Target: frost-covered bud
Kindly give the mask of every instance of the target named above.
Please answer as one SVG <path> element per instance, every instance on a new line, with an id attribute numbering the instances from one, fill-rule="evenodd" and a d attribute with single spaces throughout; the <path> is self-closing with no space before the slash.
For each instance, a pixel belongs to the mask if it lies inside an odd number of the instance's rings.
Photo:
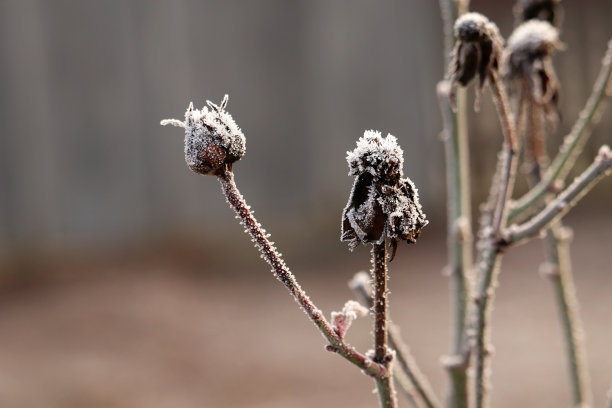
<path id="1" fill-rule="evenodd" d="M 483 87 L 490 71 L 498 69 L 498 63 L 503 47 L 503 40 L 496 25 L 479 13 L 471 12 L 463 15 L 456 20 L 454 29 L 457 40 L 453 53 L 450 69 L 450 74 L 452 85 L 459 84 L 466 87 L 478 74 L 479 80 L 479 89 Z"/>
<path id="2" fill-rule="evenodd" d="M 562 8 L 560 4 L 560 0 L 518 0 L 515 5 L 514 12 L 517 25 L 530 20 L 539 20 L 546 21 L 555 26 L 560 26 L 562 15 Z"/>
<path id="3" fill-rule="evenodd" d="M 173 125 L 185 128 L 185 159 L 188 166 L 194 172 L 205 175 L 216 175 L 225 170 L 231 170 L 233 163 L 241 158 L 245 152 L 245 137 L 229 113 L 225 111 L 229 97 L 226 95 L 219 106 L 207 100 L 208 107 L 204 106 L 201 110 L 195 109 L 191 102 L 185 114 L 184 122 L 174 119 L 161 120 L 162 125 Z"/>
<path id="4" fill-rule="evenodd" d="M 341 240 L 348 241 L 350 249 L 354 249 L 359 243 L 369 243 L 382 244 L 388 237 L 394 249 L 399 240 L 415 243 L 422 229 L 428 222 L 419 202 L 417 189 L 409 178 L 402 178 L 403 152 L 394 136 L 390 135 L 384 138 L 376 131 L 366 131 L 358 141 L 356 149 L 347 153 L 347 161 L 349 165 L 349 175 L 356 176 L 347 206 L 343 211 Z"/>
<path id="5" fill-rule="evenodd" d="M 563 45 L 560 41 L 558 30 L 546 21 L 536 20 L 530 20 L 517 27 L 509 38 L 502 60 L 502 74 L 504 78 L 510 85 L 509 90 L 511 94 L 518 94 L 524 86 L 528 89 L 534 102 L 544 107 L 549 119 L 553 113 L 557 117 L 557 108 L 559 96 L 559 83 L 552 63 L 551 56 L 557 50 L 563 49 Z"/>

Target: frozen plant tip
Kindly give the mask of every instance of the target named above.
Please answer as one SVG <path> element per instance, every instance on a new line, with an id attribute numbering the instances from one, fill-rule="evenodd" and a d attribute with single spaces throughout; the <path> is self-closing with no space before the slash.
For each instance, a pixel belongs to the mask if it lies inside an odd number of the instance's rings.
<path id="1" fill-rule="evenodd" d="M 394 136 L 390 135 L 383 138 L 379 132 L 370 130 L 365 132 L 363 137 L 358 140 L 357 147 L 346 154 L 349 167 L 349 175 L 356 176 L 347 206 L 343 211 L 341 239 L 349 242 L 349 246 L 352 250 L 360 243 L 382 244 L 388 237 L 394 250 L 399 240 L 415 243 L 422 229 L 428 222 L 419 202 L 417 189 L 409 178 L 402 178 L 403 152 Z"/>
<path id="2" fill-rule="evenodd" d="M 363 306 L 359 303 L 353 300 L 348 300 L 345 304 L 341 312 L 331 312 L 331 319 L 333 328 L 337 335 L 342 339 L 345 335 L 348 329 L 356 318 L 360 316 L 367 316 L 369 312 L 368 309 Z"/>
<path id="3" fill-rule="evenodd" d="M 465 87 L 478 75 L 479 79 L 476 108 L 478 108 L 478 97 L 491 71 L 497 71 L 503 47 L 503 40 L 496 25 L 490 21 L 482 14 L 471 12 L 463 15 L 455 21 L 454 30 L 457 41 L 454 48 L 450 68 L 450 76 L 453 89 L 451 89 L 451 101 L 454 106 L 454 85 L 458 84 Z"/>
<path id="4" fill-rule="evenodd" d="M 523 22 L 531 20 L 542 20 L 559 27 L 562 14 L 562 8 L 560 4 L 560 0 L 520 0 L 515 4 L 514 11 L 517 26 Z"/>
<path id="5" fill-rule="evenodd" d="M 207 105 L 200 110 L 194 108 L 191 102 L 185 114 L 184 122 L 174 119 L 161 120 L 161 125 L 171 125 L 185 128 L 185 159 L 188 166 L 194 172 L 205 175 L 217 175 L 226 170 L 232 170 L 232 164 L 241 158 L 245 152 L 245 137 L 229 113 L 225 111 L 228 101 L 228 95 L 225 95 L 220 105 L 207 101 Z"/>
<path id="6" fill-rule="evenodd" d="M 558 30 L 545 21 L 533 20 L 524 23 L 517 27 L 509 38 L 502 60 L 502 72 L 504 79 L 512 85 L 510 89 L 512 94 L 519 94 L 524 85 L 528 90 L 533 101 L 543 107 L 549 120 L 558 119 L 559 84 L 553 66 L 551 59 L 552 54 L 557 50 L 563 49 L 563 45 L 559 39 Z"/>

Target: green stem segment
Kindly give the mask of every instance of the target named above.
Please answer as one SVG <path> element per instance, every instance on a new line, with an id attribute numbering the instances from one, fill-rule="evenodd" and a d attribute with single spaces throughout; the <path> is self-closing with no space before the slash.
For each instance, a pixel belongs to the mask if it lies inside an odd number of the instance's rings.
<path id="1" fill-rule="evenodd" d="M 590 379 L 586 362 L 586 351 L 583 339 L 582 323 L 580 318 L 578 302 L 572 272 L 570 252 L 570 233 L 563 227 L 561 219 L 551 225 L 546 231 L 545 245 L 547 262 L 544 266 L 543 272 L 548 276 L 552 284 L 561 322 L 569 365 L 570 381 L 572 387 L 574 406 L 585 408 L 592 407 Z M 529 158 L 531 168 L 528 176 L 528 181 L 532 187 L 542 181 L 542 173 L 546 167 L 548 160 L 545 147 L 545 131 L 543 125 L 544 118 L 542 110 L 533 99 L 529 98 L 530 112 L 530 127 L 528 137 L 531 146 Z"/>
<path id="2" fill-rule="evenodd" d="M 331 325 L 326 319 L 323 314 L 308 297 L 286 265 L 275 248 L 268 240 L 265 232 L 253 216 L 248 206 L 236 186 L 232 171 L 228 167 L 217 175 L 221 184 L 225 197 L 238 216 L 267 262 L 271 267 L 276 278 L 281 281 L 329 343 L 328 349 L 337 353 L 360 368 L 367 374 L 377 379 L 389 378 L 389 371 L 386 365 L 375 362 L 348 345 L 336 334 Z"/>
<path id="3" fill-rule="evenodd" d="M 457 89 L 455 110 L 454 112 L 448 99 L 450 88 L 448 81 L 443 81 L 438 84 L 438 96 L 444 124 L 444 136 L 446 168 L 447 202 L 447 230 L 448 268 L 451 280 L 451 295 L 454 313 L 453 322 L 453 335 L 451 355 L 447 360 L 461 363 L 447 365 L 451 383 L 447 406 L 453 408 L 468 408 L 468 385 L 467 366 L 464 343 L 464 335 L 467 319 L 467 305 L 471 290 L 472 248 L 471 193 L 469 170 L 469 157 L 466 106 L 466 94 L 464 89 Z M 449 67 L 451 60 L 451 51 L 455 43 L 454 32 L 454 25 L 456 18 L 468 10 L 469 0 L 440 0 L 440 6 L 444 27 L 445 70 Z"/>

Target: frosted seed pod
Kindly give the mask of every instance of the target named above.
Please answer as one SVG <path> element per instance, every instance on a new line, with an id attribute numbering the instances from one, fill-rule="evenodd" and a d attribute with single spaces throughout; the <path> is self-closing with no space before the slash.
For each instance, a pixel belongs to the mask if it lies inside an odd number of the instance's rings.
<path id="1" fill-rule="evenodd" d="M 245 152 L 245 137 L 229 113 L 225 111 L 228 101 L 228 95 L 225 96 L 219 106 L 207 100 L 207 105 L 200 110 L 194 108 L 191 102 L 185 114 L 184 122 L 173 119 L 162 120 L 160 124 L 179 126 L 185 128 L 185 145 L 184 150 L 186 163 L 191 170 L 197 173 L 205 175 L 217 175 L 226 170 L 232 171 L 232 164 L 241 158 Z"/>

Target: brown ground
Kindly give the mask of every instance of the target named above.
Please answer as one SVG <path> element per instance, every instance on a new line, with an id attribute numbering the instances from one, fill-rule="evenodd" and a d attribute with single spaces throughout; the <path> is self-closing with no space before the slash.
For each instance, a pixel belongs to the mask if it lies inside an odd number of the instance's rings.
<path id="1" fill-rule="evenodd" d="M 323 350 L 324 341 L 262 264 L 246 277 L 211 269 L 204 278 L 169 270 L 115 272 L 7 293 L 0 301 L 0 406 L 4 408 L 31 407 L 171 407 L 175 408 L 206 407 L 376 407 L 372 381 L 344 360 Z M 495 407 L 570 407 L 565 358 L 549 284 L 535 272 L 541 246 L 537 243 L 518 249 L 506 257 L 495 310 L 493 383 Z M 447 280 L 439 273 L 444 261 L 443 237 L 437 236 L 402 251 L 391 266 L 392 310 L 417 360 L 441 396 L 447 381 L 438 361 L 449 345 Z M 575 227 L 574 261 L 589 349 L 589 360 L 597 407 L 603 405 L 612 376 L 612 273 L 608 258 L 612 248 L 612 220 L 598 220 Z M 328 265 L 328 272 L 318 273 L 303 267 L 294 269 L 305 288 L 326 312 L 339 308 L 351 295 L 345 285 L 357 265 Z M 362 319 L 350 330 L 349 340 L 363 351 L 368 347 L 369 320 Z M 363 249 L 355 262 L 368 259 Z"/>

